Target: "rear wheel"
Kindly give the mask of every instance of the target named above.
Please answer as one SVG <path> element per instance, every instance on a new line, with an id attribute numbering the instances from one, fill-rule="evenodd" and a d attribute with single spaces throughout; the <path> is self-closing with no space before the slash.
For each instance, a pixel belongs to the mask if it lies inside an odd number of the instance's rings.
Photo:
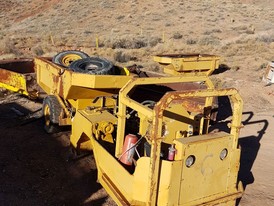
<path id="1" fill-rule="evenodd" d="M 78 60 L 71 63 L 72 64 L 68 67 L 72 70 L 76 72 L 91 74 L 102 75 L 110 75 L 114 74 L 114 68 L 112 63 L 108 60 L 104 58 L 98 57 L 88 57 L 90 58 L 80 59 Z"/>
<path id="2" fill-rule="evenodd" d="M 50 95 L 46 97 L 43 102 L 43 112 L 45 124 L 44 123 L 44 128 L 47 133 L 54 133 L 60 131 L 59 122 L 59 117 L 62 109 L 60 104 L 55 96 L 51 95 Z"/>
<path id="3" fill-rule="evenodd" d="M 60 65 L 64 67 L 69 67 L 70 64 L 75 61 L 81 59 L 87 58 L 90 56 L 85 53 L 80 51 L 72 50 L 68 50 L 70 51 L 64 51 L 57 54 L 53 57 L 52 61 L 55 63 Z"/>

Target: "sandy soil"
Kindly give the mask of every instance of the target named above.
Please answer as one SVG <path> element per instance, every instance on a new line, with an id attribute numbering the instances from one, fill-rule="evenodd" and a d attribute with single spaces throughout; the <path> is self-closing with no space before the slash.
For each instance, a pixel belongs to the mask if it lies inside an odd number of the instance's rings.
<path id="1" fill-rule="evenodd" d="M 242 149 L 240 176 L 245 186 L 245 193 L 239 204 L 243 206 L 268 205 L 274 205 L 274 175 L 273 153 L 274 143 L 272 137 L 274 133 L 274 85 L 267 86 L 261 81 L 266 63 L 274 60 L 274 0 L 234 0 L 178 1 L 154 0 L 148 1 L 140 0 L 110 1 L 96 0 L 91 4 L 84 0 L 73 1 L 39 0 L 28 1 L 16 0 L 9 0 L 1 3 L 0 14 L 0 59 L 40 56 L 51 56 L 64 49 L 80 49 L 91 55 L 101 55 L 120 65 L 136 63 L 154 71 L 160 71 L 159 66 L 153 62 L 151 56 L 160 53 L 207 53 L 220 55 L 222 66 L 230 69 L 211 76 L 217 87 L 227 88 L 234 87 L 238 89 L 244 101 L 243 128 L 241 132 L 240 144 Z M 39 112 L 30 115 L 28 119 L 24 116 L 41 108 L 41 103 L 31 101 L 15 94 L 11 95 L 1 91 L 0 104 L 0 139 L 1 143 L 0 164 L 0 205 L 115 205 L 102 188 L 96 181 L 96 170 L 92 157 L 85 157 L 77 161 L 70 159 L 71 155 L 69 148 L 69 130 L 53 135 L 44 134 L 42 120 L 38 118 Z M 21 117 L 15 109 L 25 113 Z M 99 47 L 95 48 L 97 38 L 99 42 Z"/>
<path id="2" fill-rule="evenodd" d="M 78 159 L 74 158 L 70 149 L 69 136 L 69 131 L 65 131 L 52 135 L 47 134 L 43 129 L 43 122 L 41 118 L 41 103 L 31 101 L 28 99 L 15 94 L 0 98 L 0 129 L 1 133 L 0 138 L 1 144 L 0 167 L 0 205 L 99 205 L 116 205 L 108 196 L 100 184 L 96 182 L 97 178 L 96 166 L 91 155 L 82 157 Z"/>

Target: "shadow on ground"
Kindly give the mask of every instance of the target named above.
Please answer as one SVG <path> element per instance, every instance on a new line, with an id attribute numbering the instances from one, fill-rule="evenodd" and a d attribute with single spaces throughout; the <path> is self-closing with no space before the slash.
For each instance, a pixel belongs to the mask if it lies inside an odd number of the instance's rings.
<path id="1" fill-rule="evenodd" d="M 260 147 L 260 142 L 263 137 L 264 134 L 269 125 L 268 121 L 264 120 L 252 121 L 254 114 L 253 112 L 244 112 L 243 114 L 248 116 L 248 118 L 242 122 L 244 126 L 256 124 L 260 124 L 263 125 L 261 130 L 257 131 L 257 134 L 255 134 L 251 136 L 243 137 L 239 139 L 239 144 L 241 147 L 241 159 L 240 164 L 241 162 L 239 174 L 239 178 L 243 183 L 245 189 L 248 184 L 252 184 L 255 180 L 253 175 L 251 171 L 254 163 L 258 154 Z"/>
<path id="2" fill-rule="evenodd" d="M 256 134 L 249 136 L 239 138 L 239 145 L 241 149 L 240 169 L 239 170 L 238 178 L 243 184 L 244 190 L 250 184 L 252 184 L 255 180 L 255 179 L 252 173 L 252 168 L 257 156 L 260 149 L 260 142 L 267 129 L 269 125 L 268 121 L 265 119 L 253 121 L 254 114 L 251 110 L 250 112 L 244 112 L 243 117 L 248 117 L 242 120 L 243 126 L 254 125 L 258 124 L 263 125 L 260 130 L 256 132 Z M 232 115 L 232 111 L 230 102 L 228 97 L 218 97 L 218 103 L 219 107 L 218 111 L 216 124 L 212 125 L 210 131 L 217 129 L 221 131 L 230 132 L 230 130 L 228 127 L 228 123 L 230 123 L 229 117 Z"/>
<path id="3" fill-rule="evenodd" d="M 1 205 L 27 205 L 25 206 L 39 205 L 102 205 L 108 197 L 105 191 L 101 190 L 101 185 L 96 183 L 97 177 L 97 172 L 94 161 L 90 156 L 86 156 L 79 160 L 73 161 L 69 160 L 70 155 L 69 132 L 63 132 L 52 135 L 45 133 L 43 129 L 43 120 L 39 117 L 27 123 L 23 117 L 33 112 L 25 108 L 21 104 L 13 103 L 0 104 L 0 139 L 1 143 L 0 164 L 0 199 Z M 96 193 L 96 196 L 92 196 Z"/>

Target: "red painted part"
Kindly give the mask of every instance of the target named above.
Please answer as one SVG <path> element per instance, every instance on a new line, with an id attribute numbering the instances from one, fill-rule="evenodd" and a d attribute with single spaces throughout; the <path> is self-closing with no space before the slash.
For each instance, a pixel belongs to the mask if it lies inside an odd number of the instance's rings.
<path id="1" fill-rule="evenodd" d="M 168 156 L 168 160 L 173 161 L 175 157 L 176 151 L 175 147 L 173 146 L 175 145 L 171 145 L 168 149 L 169 149 Z"/>
<path id="2" fill-rule="evenodd" d="M 122 157 L 121 155 L 120 160 L 123 164 L 128 165 L 132 165 L 133 161 L 133 157 L 135 153 L 135 145 L 138 140 L 137 136 L 133 134 L 130 134 L 126 135 L 122 151 Z"/>

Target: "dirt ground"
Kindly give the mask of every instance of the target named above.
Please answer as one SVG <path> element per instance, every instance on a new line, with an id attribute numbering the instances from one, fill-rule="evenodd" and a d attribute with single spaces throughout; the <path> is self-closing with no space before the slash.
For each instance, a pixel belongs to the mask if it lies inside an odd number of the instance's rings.
<path id="1" fill-rule="evenodd" d="M 97 177 L 96 168 L 91 155 L 77 159 L 73 158 L 70 148 L 69 137 L 69 131 L 65 131 L 52 135 L 47 134 L 43 130 L 43 122 L 41 118 L 41 103 L 32 101 L 16 94 L 11 94 L 0 99 L 0 129 L 1 133 L 0 138 L 1 143 L 0 166 L 0 205 L 83 205 L 116 205 L 108 196 L 100 184 L 96 183 Z"/>
<path id="2" fill-rule="evenodd" d="M 265 65 L 274 60 L 274 0 L 219 0 L 193 1 L 139 0 L 112 1 L 96 0 L 91 4 L 84 0 L 73 1 L 69 0 L 26 1 L 18 0 L 9 0 L 1 3 L 0 14 L 0 59 L 41 56 L 51 56 L 64 49 L 74 49 L 81 50 L 91 55 L 103 56 L 122 66 L 135 63 L 159 73 L 162 69 L 152 61 L 151 55 L 167 53 L 209 53 L 221 56 L 221 72 L 211 77 L 217 88 L 228 88 L 233 87 L 238 89 L 244 101 L 243 126 L 239 142 L 242 148 L 241 163 L 239 178 L 243 181 L 245 188 L 244 197 L 239 201 L 240 206 L 274 205 L 274 166 L 273 161 L 274 135 L 274 85 L 266 86 L 262 81 Z M 41 107 L 41 102 L 35 102 L 16 94 L 11 94 L 1 90 L 0 95 L 0 205 L 116 205 L 96 181 L 96 168 L 91 155 L 78 160 L 72 159 L 69 147 L 69 130 L 52 135 L 46 134 L 43 130 L 43 124 L 38 111 Z"/>

